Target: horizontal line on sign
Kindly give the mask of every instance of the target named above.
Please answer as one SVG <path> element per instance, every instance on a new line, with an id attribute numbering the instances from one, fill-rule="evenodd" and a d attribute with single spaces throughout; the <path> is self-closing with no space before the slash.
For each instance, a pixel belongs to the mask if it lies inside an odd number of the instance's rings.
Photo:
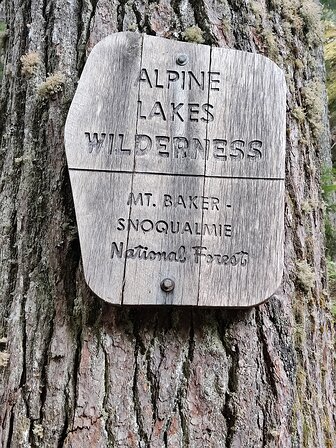
<path id="1" fill-rule="evenodd" d="M 276 178 L 270 177 L 272 178 L 259 177 L 237 176 L 231 176 L 211 175 L 213 176 L 198 174 L 162 173 L 151 172 L 147 171 L 138 171 L 116 170 L 100 169 L 78 168 L 69 168 L 69 171 L 75 171 L 96 172 L 111 173 L 130 174 L 134 174 L 153 175 L 162 176 L 185 177 L 211 178 L 224 179 L 240 179 L 263 180 L 276 180 L 274 181 L 282 180 L 286 180 L 283 178 Z"/>

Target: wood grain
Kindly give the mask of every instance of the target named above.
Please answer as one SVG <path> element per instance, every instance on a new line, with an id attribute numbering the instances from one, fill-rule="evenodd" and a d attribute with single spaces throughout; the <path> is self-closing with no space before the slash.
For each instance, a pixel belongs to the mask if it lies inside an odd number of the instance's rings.
<path id="1" fill-rule="evenodd" d="M 203 187 L 204 159 L 200 157 L 195 158 L 183 157 L 183 151 L 177 155 L 169 143 L 169 157 L 135 157 L 134 167 L 133 190 L 136 194 L 145 190 L 153 193 L 153 203 L 157 206 L 139 207 L 133 206 L 130 214 L 131 218 L 148 219 L 155 223 L 166 222 L 169 227 L 167 233 L 152 232 L 147 234 L 130 229 L 128 248 L 140 244 L 154 251 L 169 252 L 182 252 L 185 247 L 186 259 L 182 261 L 166 261 L 158 259 L 137 264 L 132 260 L 127 260 L 126 265 L 124 304 L 162 304 L 166 303 L 192 305 L 197 305 L 200 267 L 195 265 L 190 255 L 191 247 L 201 244 L 201 235 L 197 235 L 195 231 L 182 233 L 188 222 L 193 227 L 202 221 L 202 210 L 176 204 L 180 195 L 187 202 L 189 195 L 202 197 Z M 148 83 L 141 82 L 139 96 L 144 107 L 142 113 L 147 115 L 147 111 L 158 101 L 165 109 L 165 120 L 160 116 L 149 119 L 138 118 L 137 133 L 146 135 L 166 137 L 164 141 L 171 141 L 175 138 L 187 139 L 196 138 L 204 140 L 206 136 L 206 122 L 188 120 L 188 104 L 205 104 L 208 99 L 208 90 L 206 84 L 203 89 L 182 89 L 178 81 L 171 81 L 169 88 L 160 88 L 150 87 Z M 142 65 L 151 75 L 157 70 L 163 75 L 157 84 L 165 84 L 167 70 L 172 70 L 172 78 L 178 76 L 180 81 L 185 73 L 192 68 L 196 73 L 210 70 L 210 47 L 175 42 L 144 35 Z M 164 278 L 171 278 L 175 283 L 175 289 L 169 293 L 162 291 L 160 284 Z M 175 61 L 181 54 L 186 55 L 189 61 L 186 66 L 179 66 Z M 183 104 L 178 110 L 179 114 L 173 114 L 172 103 L 176 107 Z M 141 172 L 162 173 L 159 175 L 137 174 Z M 184 177 L 186 173 L 199 175 L 199 177 Z M 137 288 L 134 288 L 134 279 L 137 279 Z M 176 234 L 172 232 L 180 228 Z M 165 196 L 168 200 L 165 206 Z"/>
<path id="2" fill-rule="evenodd" d="M 128 199 L 128 193 L 131 189 L 132 177 L 127 173 L 102 173 L 98 171 L 82 171 L 70 170 L 70 177 L 73 190 L 76 194 L 76 214 L 80 238 L 84 272 L 86 280 L 91 289 L 100 297 L 111 303 L 121 303 L 125 266 L 125 258 L 114 257 L 111 264 L 111 245 L 114 240 L 119 245 L 123 241 L 127 241 L 127 232 L 117 229 L 116 220 L 125 213 L 125 205 Z"/>
<path id="3" fill-rule="evenodd" d="M 85 66 L 73 101 L 69 111 L 65 128 L 65 145 L 73 193 L 82 254 L 84 272 L 87 283 L 98 296 L 111 303 L 121 304 L 124 278 L 125 259 L 118 259 L 115 263 L 111 263 L 111 245 L 114 240 L 119 244 L 120 232 L 126 245 L 127 235 L 117 229 L 116 221 L 121 216 L 128 215 L 127 198 L 132 186 L 133 155 L 121 149 L 128 149 L 128 141 L 118 139 L 119 133 L 126 128 L 131 135 L 136 133 L 138 92 L 136 86 L 141 60 L 142 35 L 127 32 L 113 34 L 99 42 L 91 53 Z M 114 135 L 113 142 L 109 135 Z M 92 141 L 90 146 L 88 135 Z"/>
<path id="4" fill-rule="evenodd" d="M 205 186 L 205 191 L 209 191 L 218 196 L 222 193 L 230 207 L 224 207 L 218 212 L 208 211 L 207 216 L 208 221 L 230 222 L 232 226 L 231 231 L 231 237 L 213 238 L 207 234 L 202 237 L 203 254 L 208 256 L 201 256 L 199 262 L 201 266 L 199 299 L 198 305 L 213 305 L 215 297 L 217 306 L 239 306 L 243 303 L 247 306 L 263 301 L 269 297 L 280 284 L 282 276 L 283 264 L 282 254 L 279 248 L 283 248 L 283 232 L 279 231 L 283 226 L 284 203 L 278 199 L 284 195 L 284 182 L 279 180 L 241 179 L 206 179 Z M 214 254 L 222 255 L 221 259 Z"/>
<path id="5" fill-rule="evenodd" d="M 88 284 L 98 296 L 111 303 L 128 304 L 161 304 L 215 306 L 252 306 L 268 298 L 276 289 L 281 281 L 283 266 L 284 164 L 285 136 L 285 85 L 283 73 L 276 65 L 263 56 L 232 50 L 179 42 L 126 32 L 110 36 L 99 43 L 90 54 L 69 112 L 65 132 L 65 140 L 81 244 L 85 277 Z M 165 292 L 160 284 L 167 277 L 175 283 L 173 291 Z"/>
<path id="6" fill-rule="evenodd" d="M 69 111 L 65 128 L 65 140 L 67 159 L 69 168 L 100 170 L 132 171 L 133 165 L 133 159 L 131 153 L 125 150 L 130 148 L 125 136 L 121 145 L 120 134 L 127 129 L 129 135 L 135 135 L 137 120 L 137 105 L 138 97 L 137 82 L 141 61 L 142 35 L 134 33 L 126 32 L 113 34 L 104 39 L 95 46 L 89 57 L 85 66 Z M 110 135 L 114 136 L 113 141 Z"/>
<path id="7" fill-rule="evenodd" d="M 206 160 L 205 173 L 204 195 L 224 195 L 227 203 L 231 207 L 222 208 L 216 217 L 212 211 L 203 211 L 203 220 L 211 218 L 213 222 L 232 222 L 232 236 L 223 240 L 222 245 L 206 234 L 202 239 L 203 252 L 211 254 L 209 257 L 201 256 L 200 288 L 198 305 L 246 306 L 259 303 L 270 297 L 280 284 L 283 270 L 283 237 L 285 154 L 285 95 L 286 89 L 283 73 L 275 64 L 263 56 L 231 50 L 212 48 L 211 57 L 211 70 L 220 73 L 225 66 L 225 74 L 221 96 L 217 95 L 215 91 L 210 91 L 209 100 L 217 112 L 214 121 L 208 124 L 208 136 L 221 135 L 228 142 L 221 159 L 210 158 Z M 219 253 L 226 256 L 221 259 L 222 265 L 211 255 Z M 217 175 L 223 179 L 210 178 Z M 249 149 L 245 147 L 253 142 Z M 230 142 L 237 142 L 230 147 Z M 235 179 L 222 178 L 227 176 Z"/>

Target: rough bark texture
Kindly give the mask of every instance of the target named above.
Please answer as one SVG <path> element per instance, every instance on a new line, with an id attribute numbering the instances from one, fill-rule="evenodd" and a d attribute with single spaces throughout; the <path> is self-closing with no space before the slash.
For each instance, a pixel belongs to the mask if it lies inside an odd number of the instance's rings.
<path id="1" fill-rule="evenodd" d="M 254 2 L 243 0 L 162 0 L 158 1 L 74 0 L 6 0 L 5 8 L 8 30 L 5 70 L 1 93 L 0 212 L 0 291 L 1 447 L 182 447 L 335 447 L 335 400 L 333 380 L 334 362 L 332 323 L 329 310 L 324 252 L 323 221 L 319 181 L 320 166 L 328 160 L 328 134 L 318 5 L 311 0 L 271 0 Z M 123 307 L 108 306 L 90 293 L 83 280 L 78 239 L 63 145 L 63 128 L 66 115 L 88 51 L 107 34 L 124 30 L 135 30 L 174 39 L 194 40 L 210 44 L 263 53 L 279 64 L 286 72 L 288 90 L 287 171 L 285 272 L 282 287 L 267 303 L 248 310 L 224 310 Z"/>

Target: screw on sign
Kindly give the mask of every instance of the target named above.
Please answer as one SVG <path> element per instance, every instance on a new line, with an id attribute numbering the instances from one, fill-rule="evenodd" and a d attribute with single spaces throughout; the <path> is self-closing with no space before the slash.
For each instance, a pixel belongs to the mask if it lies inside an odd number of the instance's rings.
<path id="1" fill-rule="evenodd" d="M 175 284 L 173 280 L 168 278 L 165 278 L 161 283 L 161 289 L 166 292 L 170 292 L 174 290 Z"/>
<path id="2" fill-rule="evenodd" d="M 68 114 L 65 130 L 65 144 L 79 232 L 85 278 L 92 290 L 105 301 L 118 304 L 162 304 L 208 306 L 252 306 L 265 300 L 273 294 L 281 282 L 283 266 L 284 209 L 285 101 L 285 84 L 283 72 L 271 61 L 260 55 L 233 50 L 180 42 L 129 32 L 109 36 L 96 45 L 89 56 Z"/>
<path id="3" fill-rule="evenodd" d="M 187 64 L 188 60 L 188 59 L 187 55 L 183 54 L 182 54 L 178 56 L 176 60 L 177 64 L 182 66 Z"/>

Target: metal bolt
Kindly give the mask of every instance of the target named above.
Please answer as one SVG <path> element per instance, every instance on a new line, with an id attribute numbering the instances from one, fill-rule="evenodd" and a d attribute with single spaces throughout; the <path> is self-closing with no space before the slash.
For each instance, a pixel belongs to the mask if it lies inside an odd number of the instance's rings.
<path id="1" fill-rule="evenodd" d="M 175 287 L 175 283 L 172 279 L 166 278 L 162 280 L 160 285 L 162 290 L 165 292 L 169 292 L 173 291 L 174 287 Z"/>
<path id="2" fill-rule="evenodd" d="M 188 59 L 187 55 L 183 54 L 182 54 L 177 57 L 176 62 L 177 64 L 183 66 L 187 64 L 188 60 Z"/>

